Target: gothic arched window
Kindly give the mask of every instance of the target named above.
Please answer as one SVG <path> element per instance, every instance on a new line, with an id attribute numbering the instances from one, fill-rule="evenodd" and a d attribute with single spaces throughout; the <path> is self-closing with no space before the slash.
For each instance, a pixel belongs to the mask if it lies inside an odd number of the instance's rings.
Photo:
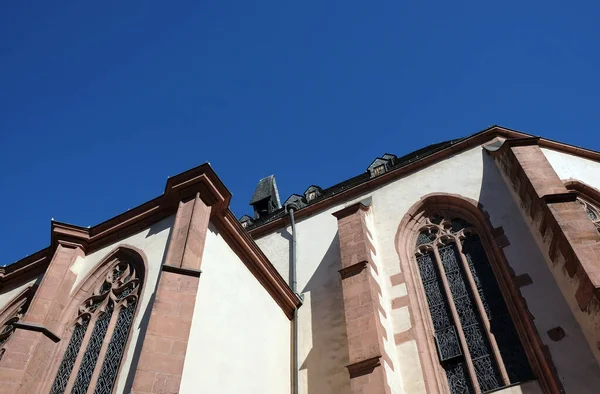
<path id="1" fill-rule="evenodd" d="M 114 259 L 93 290 L 93 294 L 80 305 L 73 323 L 71 336 L 50 391 L 51 394 L 65 393 L 82 394 L 86 393 L 101 394 L 108 394 L 112 392 L 130 332 L 141 289 L 141 273 L 132 262 L 120 259 Z"/>
<path id="2" fill-rule="evenodd" d="M 416 262 L 430 315 L 440 364 L 446 375 L 450 392 L 454 394 L 487 392 L 516 383 L 534 379 L 531 369 L 481 240 L 476 229 L 464 220 L 457 218 L 445 218 L 441 216 L 433 216 L 426 219 L 418 234 L 415 247 Z"/>
<path id="3" fill-rule="evenodd" d="M 18 322 L 23 317 L 29 306 L 34 293 L 37 286 L 35 285 L 29 287 L 19 295 L 8 305 L 4 309 L 0 315 L 0 360 L 5 353 L 5 345 L 15 329 L 14 324 Z"/>
<path id="4" fill-rule="evenodd" d="M 582 205 L 591 221 L 594 223 L 600 233 L 600 209 L 593 204 L 588 201 L 578 197 L 577 201 Z"/>

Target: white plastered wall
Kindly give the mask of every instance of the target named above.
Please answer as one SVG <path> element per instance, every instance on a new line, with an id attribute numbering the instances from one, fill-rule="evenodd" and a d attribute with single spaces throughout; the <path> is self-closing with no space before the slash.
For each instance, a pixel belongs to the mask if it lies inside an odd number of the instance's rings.
<path id="1" fill-rule="evenodd" d="M 10 288 L 6 290 L 4 288 L 2 293 L 0 293 L 0 312 L 16 297 L 24 291 L 28 287 L 36 283 L 42 277 L 36 277 L 16 286 Z"/>
<path id="2" fill-rule="evenodd" d="M 541 148 L 542 151 L 559 177 L 563 180 L 571 178 L 576 179 L 588 185 L 600 190 L 600 163 L 588 159 L 565 153 L 545 148 Z"/>
<path id="3" fill-rule="evenodd" d="M 258 394 L 277 394 L 290 393 L 290 321 L 276 302 L 252 274 L 214 227 L 210 225 L 207 235 L 202 264 L 202 268 L 180 389 L 181 393 Z"/>
<path id="4" fill-rule="evenodd" d="M 299 312 L 300 337 L 299 352 L 301 371 L 301 394 L 349 393 L 349 379 L 345 366 L 348 361 L 348 354 L 339 270 L 340 260 L 336 218 L 330 214 L 367 197 L 372 197 L 373 222 L 376 232 L 379 258 L 383 267 L 382 282 L 393 299 L 406 294 L 404 285 L 392 287 L 388 277 L 400 272 L 400 258 L 396 251 L 395 238 L 399 224 L 406 212 L 425 195 L 432 193 L 445 193 L 458 194 L 481 202 L 488 213 L 494 227 L 502 226 L 511 244 L 503 250 L 516 275 L 528 273 L 534 283 L 521 289 L 531 312 L 535 317 L 534 322 L 544 344 L 548 345 L 560 377 L 567 392 L 590 393 L 591 387 L 600 387 L 600 371 L 580 330 L 557 286 L 532 235 L 493 160 L 478 146 L 373 191 L 299 221 L 297 227 L 298 288 L 306 298 Z M 396 356 L 405 394 L 424 393 L 419 357 L 415 341 L 407 341 L 398 346 Z M 258 244 L 283 276 L 287 278 L 289 259 L 290 229 L 286 228 L 258 239 Z M 410 328 L 410 317 L 402 307 L 392 311 L 391 320 L 396 333 Z M 548 338 L 547 331 L 557 326 L 563 327 L 568 334 L 562 341 L 554 342 Z"/>
<path id="5" fill-rule="evenodd" d="M 96 251 L 82 258 L 78 257 L 70 269 L 78 276 L 72 288 L 73 292 L 85 277 L 110 253 L 120 245 L 130 245 L 143 251 L 147 258 L 148 270 L 138 308 L 137 315 L 134 322 L 130 344 L 121 364 L 121 372 L 114 392 L 124 392 L 128 378 L 134 378 L 129 373 L 136 346 L 138 346 L 139 333 L 146 327 L 150 313 L 148 304 L 154 294 L 157 281 L 164 258 L 167 244 L 174 221 L 174 216 L 171 216 L 138 233 Z"/>
<path id="6" fill-rule="evenodd" d="M 379 296 L 379 301 L 385 313 L 385 315 L 379 310 L 378 312 L 380 321 L 386 333 L 394 333 L 393 323 L 390 317 L 392 312 L 391 305 L 392 301 L 390 297 L 388 287 L 385 283 L 388 277 L 383 269 L 383 264 L 378 254 L 379 246 L 376 227 L 375 227 L 373 214 L 367 210 L 366 219 L 367 234 L 373 247 L 371 251 L 371 259 L 377 270 L 370 266 L 371 274 L 381 288 L 381 293 Z M 388 365 L 387 362 L 381 362 L 386 370 L 387 381 L 390 387 L 391 394 L 396 394 L 403 393 L 403 389 L 402 378 L 400 374 L 393 372 L 399 368 L 395 342 L 393 335 L 386 335 L 383 339 L 384 350 L 389 356 L 393 365 Z"/>

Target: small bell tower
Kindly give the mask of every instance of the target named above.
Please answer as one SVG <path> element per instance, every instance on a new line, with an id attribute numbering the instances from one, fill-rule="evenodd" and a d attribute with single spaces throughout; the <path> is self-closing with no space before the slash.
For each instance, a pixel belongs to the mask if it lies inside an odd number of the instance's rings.
<path id="1" fill-rule="evenodd" d="M 255 220 L 268 215 L 281 208 L 281 204 L 274 174 L 260 180 L 250 201 L 250 205 L 252 205 L 254 209 L 254 218 Z"/>

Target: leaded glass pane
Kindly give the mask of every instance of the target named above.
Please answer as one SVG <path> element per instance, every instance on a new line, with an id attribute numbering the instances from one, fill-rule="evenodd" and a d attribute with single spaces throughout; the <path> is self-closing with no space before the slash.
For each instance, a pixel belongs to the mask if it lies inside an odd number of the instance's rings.
<path id="1" fill-rule="evenodd" d="M 83 356 L 81 364 L 71 394 L 85 394 L 88 388 L 97 362 L 104 338 L 106 334 L 113 310 L 113 305 L 110 301 L 107 306 L 106 311 L 99 316 L 94 327 L 87 347 Z"/>
<path id="2" fill-rule="evenodd" d="M 438 305 L 442 305 L 445 309 L 444 301 L 445 299 L 444 290 L 441 283 L 435 280 L 427 282 L 426 297 L 429 305 L 431 305 L 430 309 Z"/>
<path id="3" fill-rule="evenodd" d="M 446 328 L 442 330 L 436 331 L 435 336 L 436 345 L 438 350 L 440 360 L 445 361 L 462 355 L 462 352 L 459 339 L 455 329 L 453 326 Z"/>
<path id="4" fill-rule="evenodd" d="M 124 273 L 126 267 L 124 266 L 126 265 L 118 264 L 113 269 L 113 281 L 114 281 L 122 276 L 121 275 Z"/>
<path id="5" fill-rule="evenodd" d="M 432 242 L 436 239 L 436 235 L 435 233 L 431 233 L 426 230 L 425 230 L 421 232 L 420 232 L 417 238 L 417 246 L 419 246 L 423 244 L 427 244 Z"/>
<path id="6" fill-rule="evenodd" d="M 471 292 L 467 290 L 469 285 L 464 271 L 461 266 L 461 258 L 455 244 L 450 244 L 439 249 L 442 263 L 446 270 L 446 275 L 463 330 L 469 351 L 474 364 L 479 363 L 479 367 L 480 371 L 476 368 L 477 379 L 482 390 L 485 391 L 501 387 L 502 382 L 496 362 L 493 357 L 493 353 L 481 321 L 476 303 Z"/>
<path id="7" fill-rule="evenodd" d="M 133 286 L 129 286 L 126 288 L 117 296 L 120 301 L 132 293 L 135 289 Z"/>
<path id="8" fill-rule="evenodd" d="M 99 291 L 99 294 L 105 294 L 111 289 L 112 285 L 111 283 L 107 282 L 103 282 L 103 283 Z"/>
<path id="9" fill-rule="evenodd" d="M 470 296 L 462 296 L 464 297 L 455 298 L 454 301 L 459 317 L 460 321 L 463 326 L 467 326 L 475 324 L 479 324 L 479 320 L 477 308 L 475 304 Z"/>
<path id="10" fill-rule="evenodd" d="M 451 231 L 455 233 L 465 228 L 472 227 L 469 223 L 464 220 L 459 218 L 456 218 L 452 220 Z"/>
<path id="11" fill-rule="evenodd" d="M 446 374 L 451 394 L 469 394 L 473 393 L 470 380 L 464 360 L 460 359 L 456 359 L 457 361 L 446 363 L 443 364 Z"/>
<path id="12" fill-rule="evenodd" d="M 477 235 L 470 235 L 463 241 L 463 252 L 469 264 L 469 267 L 477 285 L 479 294 L 491 324 L 491 330 L 494 335 L 511 383 L 526 381 L 534 378 L 526 356 L 501 292 L 480 239 Z"/>
<path id="13" fill-rule="evenodd" d="M 436 332 L 452 326 L 450 314 L 446 299 L 443 295 L 444 290 L 439 275 L 435 266 L 434 257 L 432 253 L 428 253 L 427 255 L 420 256 L 416 259 L 421 272 L 422 278 L 429 278 L 429 280 L 423 279 L 423 283 L 425 292 L 433 322 L 434 328 Z"/>
<path id="14" fill-rule="evenodd" d="M 109 344 L 95 390 L 93 394 L 110 394 L 112 390 L 116 376 L 117 375 L 129 333 L 131 327 L 136 305 L 135 303 L 131 303 L 126 307 L 121 309 L 119 313 L 114 331 Z"/>
<path id="15" fill-rule="evenodd" d="M 524 382 L 535 378 L 526 356 L 520 340 L 514 327 L 514 323 L 508 314 L 494 320 L 492 323 L 492 331 L 494 334 L 509 377 L 511 382 Z"/>
<path id="16" fill-rule="evenodd" d="M 599 220 L 596 214 L 591 208 L 587 207 L 586 206 L 586 211 L 589 218 L 593 221 Z"/>
<path id="17" fill-rule="evenodd" d="M 460 270 L 459 262 L 460 260 L 457 255 L 456 247 L 452 243 L 451 245 L 447 245 L 440 248 L 439 251 L 440 257 L 442 261 L 442 264 L 446 273 Z"/>
<path id="18" fill-rule="evenodd" d="M 467 327 L 463 327 L 463 331 L 466 339 L 469 345 L 469 351 L 473 359 L 487 355 L 489 351 L 486 335 L 482 328 L 479 324 L 475 324 Z"/>
<path id="19" fill-rule="evenodd" d="M 80 325 L 76 325 L 71 336 L 70 340 L 58 370 L 58 372 L 51 388 L 50 394 L 62 394 L 65 390 L 78 354 L 90 320 L 86 320 Z"/>
<path id="20" fill-rule="evenodd" d="M 434 216 L 430 218 L 431 223 L 433 223 L 437 225 L 440 224 L 443 219 L 443 217 L 441 216 Z"/>
<path id="21" fill-rule="evenodd" d="M 434 305 L 429 307 L 431 316 L 433 321 L 434 330 L 436 331 L 442 330 L 452 325 L 451 318 L 448 308 L 445 302 L 441 303 L 442 304 Z"/>
<path id="22" fill-rule="evenodd" d="M 488 355 L 478 358 L 474 358 L 473 363 L 478 382 L 480 386 L 481 391 L 484 392 L 498 388 L 503 386 L 501 378 L 497 372 L 496 363 L 492 355 Z"/>
<path id="23" fill-rule="evenodd" d="M 417 257 L 417 262 L 419 269 L 422 281 L 425 282 L 438 279 L 434 261 L 434 257 L 432 253 L 428 253 L 428 254 Z"/>
<path id="24" fill-rule="evenodd" d="M 463 279 L 460 271 L 453 271 L 446 274 L 449 286 L 454 297 L 462 297 L 467 296 L 467 292 L 466 285 L 465 281 Z"/>

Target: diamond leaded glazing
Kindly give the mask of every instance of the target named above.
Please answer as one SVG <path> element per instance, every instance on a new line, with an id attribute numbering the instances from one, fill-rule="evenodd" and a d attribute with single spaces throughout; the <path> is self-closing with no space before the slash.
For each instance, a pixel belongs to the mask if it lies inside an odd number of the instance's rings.
<path id="1" fill-rule="evenodd" d="M 51 394 L 63 394 L 68 388 L 72 373 L 76 373 L 70 393 L 75 394 L 82 394 L 90 390 L 91 384 L 94 393 L 107 394 L 112 392 L 115 380 L 129 335 L 137 303 L 137 299 L 140 289 L 140 281 L 134 267 L 130 264 L 122 262 L 117 262 L 110 269 L 102 283 L 98 285 L 93 295 L 83 302 L 79 309 L 76 325 L 52 386 Z M 85 346 L 83 342 L 89 327 L 93 331 L 89 334 Z M 106 352 L 102 351 L 103 345 L 110 336 Z M 100 368 L 97 381 L 94 381 L 94 372 Z M 72 371 L 75 364 L 79 365 L 78 370 Z"/>
<path id="2" fill-rule="evenodd" d="M 85 394 L 90 384 L 93 373 L 102 345 L 105 336 L 109 325 L 113 310 L 113 303 L 109 302 L 105 312 L 100 315 L 95 325 L 91 335 L 90 340 L 86 349 L 71 393 L 74 394 Z"/>
<path id="3" fill-rule="evenodd" d="M 522 382 L 534 378 L 531 370 L 481 241 L 470 224 L 466 220 L 441 218 L 437 215 L 435 221 L 429 219 L 427 225 L 419 234 L 416 244 L 418 250 L 416 260 L 431 316 L 434 329 L 434 339 L 437 347 L 441 365 L 445 371 L 451 394 L 474 392 L 471 382 L 476 379 L 480 392 L 485 392 L 503 387 L 508 384 L 502 376 L 497 360 L 501 357 L 503 365 L 507 372 L 510 383 Z M 463 332 L 467 349 L 463 349 L 456 330 L 458 324 Z M 447 292 L 451 293 L 456 315 L 452 314 L 448 306 Z M 490 330 L 497 344 L 494 352 L 486 324 L 489 319 Z M 471 376 L 467 364 L 471 365 L 474 376 Z M 440 275 L 440 268 L 443 268 L 444 281 Z M 481 312 L 478 304 L 483 306 L 483 316 Z M 432 251 L 437 248 L 437 254 Z M 468 354 L 468 360 L 464 354 Z M 440 260 L 436 261 L 438 255 Z"/>
<path id="4" fill-rule="evenodd" d="M 435 332 L 435 339 L 440 360 L 445 361 L 460 356 L 462 352 L 458 337 L 455 328 L 452 323 L 451 315 L 445 298 L 443 294 L 444 290 L 439 278 L 439 274 L 435 265 L 433 253 L 429 253 L 417 257 L 417 262 L 421 275 Z"/>
<path id="5" fill-rule="evenodd" d="M 463 242 L 463 252 L 467 260 L 470 271 L 477 284 L 478 292 L 485 308 L 487 316 L 491 324 L 491 330 L 494 335 L 506 369 L 511 382 L 518 382 L 530 380 L 534 378 L 522 345 L 517 335 L 516 330 L 488 259 L 480 239 L 475 233 L 466 237 Z"/>
<path id="6" fill-rule="evenodd" d="M 94 393 L 95 394 L 111 394 L 114 383 L 123 354 L 135 311 L 136 303 L 132 302 L 120 310 L 115 329 L 107 349 L 106 354 Z"/>
<path id="7" fill-rule="evenodd" d="M 60 366 L 55 380 L 50 391 L 50 394 L 60 394 L 64 393 L 66 387 L 83 340 L 86 331 L 89 323 L 89 319 L 85 319 L 81 324 L 77 324 L 74 329 L 71 338 Z"/>
<path id="8" fill-rule="evenodd" d="M 481 322 L 475 301 L 467 290 L 467 281 L 461 268 L 460 257 L 456 244 L 445 245 L 438 250 L 448 279 L 449 285 L 465 336 L 471 358 L 475 366 L 475 370 L 480 387 L 482 391 L 492 390 L 501 387 L 501 378 L 499 373 L 497 364 L 493 358 L 493 354 L 486 334 Z"/>

